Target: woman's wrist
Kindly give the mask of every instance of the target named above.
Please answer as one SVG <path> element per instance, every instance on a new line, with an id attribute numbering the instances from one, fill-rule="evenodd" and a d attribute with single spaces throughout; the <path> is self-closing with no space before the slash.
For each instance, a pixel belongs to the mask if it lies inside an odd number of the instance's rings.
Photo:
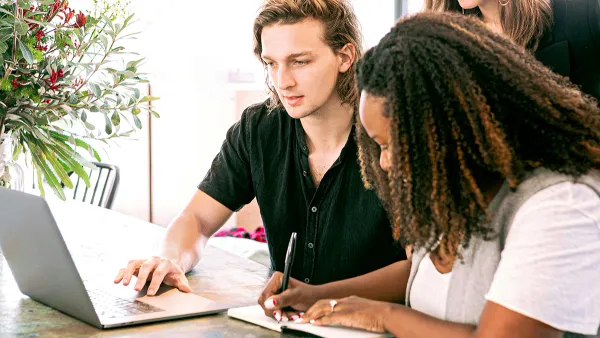
<path id="1" fill-rule="evenodd" d="M 394 324 L 398 322 L 398 317 L 402 311 L 406 311 L 406 307 L 404 305 L 400 304 L 386 302 L 382 302 L 382 307 L 381 311 L 382 321 L 383 326 L 386 332 L 390 332 Z"/>

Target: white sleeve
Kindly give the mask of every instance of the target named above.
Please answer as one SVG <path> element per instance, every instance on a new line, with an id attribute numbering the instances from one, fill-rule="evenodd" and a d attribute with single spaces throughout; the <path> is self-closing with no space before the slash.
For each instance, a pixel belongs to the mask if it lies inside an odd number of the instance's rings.
<path id="1" fill-rule="evenodd" d="M 588 335 L 597 335 L 600 324 L 600 197 L 587 185 L 565 182 L 543 190 L 534 195 L 520 208 L 515 217 L 506 241 L 499 265 L 486 299 L 560 330 Z"/>

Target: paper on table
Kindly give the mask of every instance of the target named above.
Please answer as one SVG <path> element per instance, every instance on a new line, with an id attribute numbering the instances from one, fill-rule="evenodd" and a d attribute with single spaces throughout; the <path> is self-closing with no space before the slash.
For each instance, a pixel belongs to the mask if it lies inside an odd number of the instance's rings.
<path id="1" fill-rule="evenodd" d="M 368 331 L 339 327 L 315 326 L 308 324 L 297 324 L 290 322 L 278 322 L 272 318 L 265 316 L 263 309 L 258 305 L 228 309 L 228 316 L 270 329 L 281 333 L 284 326 L 288 329 L 305 332 L 322 337 L 330 337 L 334 338 L 338 337 L 345 338 L 364 338 L 389 337 L 389 335 L 369 332 Z"/>

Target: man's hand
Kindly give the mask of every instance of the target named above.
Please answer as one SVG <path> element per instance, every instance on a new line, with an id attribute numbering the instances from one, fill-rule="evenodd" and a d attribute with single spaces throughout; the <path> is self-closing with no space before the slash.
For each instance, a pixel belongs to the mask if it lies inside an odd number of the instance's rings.
<path id="1" fill-rule="evenodd" d="M 258 304 L 262 307 L 267 316 L 274 317 L 279 321 L 296 320 L 300 318 L 303 313 L 301 312 L 306 310 L 318 300 L 318 287 L 303 283 L 293 278 L 289 279 L 288 287 L 286 291 L 279 293 L 281 287 L 283 276 L 282 272 L 275 272 L 266 286 L 258 300 Z M 282 309 L 289 307 L 296 311 L 282 311 Z"/>
<path id="2" fill-rule="evenodd" d="M 137 292 L 142 289 L 147 281 L 151 281 L 146 295 L 151 296 L 155 295 L 162 282 L 163 283 L 170 286 L 177 287 L 180 291 L 187 292 L 192 292 L 184 272 L 179 265 L 169 259 L 156 256 L 146 260 L 129 260 L 127 267 L 120 270 L 114 281 L 115 284 L 122 282 L 126 287 L 130 283 L 132 276 L 137 276 L 137 282 L 134 288 Z"/>

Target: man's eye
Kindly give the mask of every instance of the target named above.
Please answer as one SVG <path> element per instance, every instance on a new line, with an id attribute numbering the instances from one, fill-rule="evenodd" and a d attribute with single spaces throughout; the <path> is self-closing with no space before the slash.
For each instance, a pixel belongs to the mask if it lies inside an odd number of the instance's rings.
<path id="1" fill-rule="evenodd" d="M 308 64 L 308 61 L 304 61 L 299 60 L 295 61 L 295 64 L 299 66 L 302 66 Z"/>

